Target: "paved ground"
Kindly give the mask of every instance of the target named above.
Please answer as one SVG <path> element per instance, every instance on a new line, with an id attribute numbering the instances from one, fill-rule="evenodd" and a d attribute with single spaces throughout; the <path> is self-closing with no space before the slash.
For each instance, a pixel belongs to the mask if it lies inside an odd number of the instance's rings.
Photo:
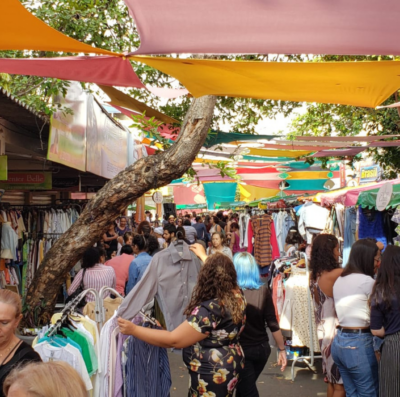
<path id="1" fill-rule="evenodd" d="M 276 365 L 276 352 L 273 351 L 268 362 L 258 380 L 258 386 L 260 397 L 321 397 L 326 396 L 326 387 L 323 378 L 321 368 L 321 360 L 316 360 L 316 375 L 303 364 L 296 364 L 295 372 L 296 376 L 294 382 L 291 381 L 291 361 L 283 374 Z M 169 357 L 171 369 L 172 380 L 171 397 L 187 397 L 188 379 L 187 370 L 182 361 L 181 355 L 176 353 L 169 353 Z"/>

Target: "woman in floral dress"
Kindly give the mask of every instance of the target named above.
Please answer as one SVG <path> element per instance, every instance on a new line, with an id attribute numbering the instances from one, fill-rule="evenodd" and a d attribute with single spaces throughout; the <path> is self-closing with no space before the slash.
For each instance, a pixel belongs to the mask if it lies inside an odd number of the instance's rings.
<path id="1" fill-rule="evenodd" d="M 238 286 L 236 272 L 232 262 L 227 256 L 220 253 L 214 254 L 207 258 L 204 248 L 199 244 L 193 244 L 190 249 L 204 262 L 199 274 L 197 284 L 194 289 L 191 300 L 185 312 L 188 317 L 180 326 L 173 331 L 156 330 L 142 327 L 120 318 L 118 322 L 122 333 L 134 336 L 148 343 L 162 347 L 168 347 L 183 348 L 183 359 L 189 371 L 190 379 L 188 397 L 223 397 L 232 396 L 244 365 L 244 358 L 242 349 L 239 343 L 239 336 L 245 326 L 245 315 L 246 303 L 243 295 Z"/>

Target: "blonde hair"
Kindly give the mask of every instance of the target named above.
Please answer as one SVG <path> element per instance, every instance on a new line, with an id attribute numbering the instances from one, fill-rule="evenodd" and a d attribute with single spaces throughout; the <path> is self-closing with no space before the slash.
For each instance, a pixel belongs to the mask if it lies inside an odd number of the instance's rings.
<path id="1" fill-rule="evenodd" d="M 20 296 L 16 293 L 10 290 L 4 289 L 0 289 L 0 303 L 6 304 L 10 305 L 14 307 L 16 311 L 16 317 L 19 317 L 22 311 L 22 304 Z"/>
<path id="2" fill-rule="evenodd" d="M 12 385 L 16 384 L 31 397 L 87 397 L 88 394 L 84 383 L 78 372 L 65 362 L 48 362 L 46 363 L 32 363 L 15 369 L 6 377 L 3 387 L 3 393 L 7 396 Z"/>

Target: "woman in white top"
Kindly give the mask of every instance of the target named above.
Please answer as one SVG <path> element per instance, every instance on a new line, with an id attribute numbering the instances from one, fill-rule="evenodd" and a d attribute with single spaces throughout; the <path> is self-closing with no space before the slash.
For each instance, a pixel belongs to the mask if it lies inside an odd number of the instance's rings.
<path id="1" fill-rule="evenodd" d="M 225 245 L 225 239 L 222 234 L 223 233 L 215 232 L 212 235 L 212 246 L 208 248 L 207 253 L 207 255 L 211 255 L 217 252 L 219 252 L 227 256 L 232 260 L 233 258 L 231 249 Z"/>
<path id="2" fill-rule="evenodd" d="M 219 218 L 215 216 L 212 216 L 210 219 L 211 228 L 210 229 L 210 233 L 211 235 L 214 233 L 218 232 L 222 232 L 222 228 L 221 227 L 219 224 Z"/>
<path id="3" fill-rule="evenodd" d="M 373 336 L 370 330 L 370 315 L 369 298 L 375 282 L 373 278 L 375 263 L 380 261 L 380 252 L 374 239 L 360 239 L 352 247 L 348 262 L 342 274 L 333 285 L 333 294 L 339 325 L 337 333 L 332 345 L 332 356 L 340 371 L 343 381 L 347 397 L 378 397 L 379 393 L 378 365 L 373 346 Z"/>

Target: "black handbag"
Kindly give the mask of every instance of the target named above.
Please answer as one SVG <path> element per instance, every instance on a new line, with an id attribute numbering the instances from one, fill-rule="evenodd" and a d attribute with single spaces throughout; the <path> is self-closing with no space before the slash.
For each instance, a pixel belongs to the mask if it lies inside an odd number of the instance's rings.
<path id="1" fill-rule="evenodd" d="M 68 297 L 65 302 L 66 303 L 68 303 L 72 301 L 78 297 L 84 290 L 84 278 L 86 270 L 87 269 L 83 269 L 83 272 L 81 282 L 78 288 L 70 295 Z M 77 308 L 81 308 L 86 305 L 84 300 L 82 304 L 82 299 L 76 306 Z"/>

